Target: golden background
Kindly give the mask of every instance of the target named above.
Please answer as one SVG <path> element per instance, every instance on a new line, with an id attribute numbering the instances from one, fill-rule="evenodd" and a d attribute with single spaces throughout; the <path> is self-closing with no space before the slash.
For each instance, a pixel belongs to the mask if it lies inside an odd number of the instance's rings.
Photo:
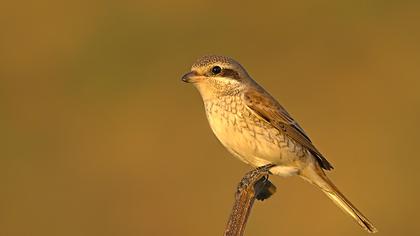
<path id="1" fill-rule="evenodd" d="M 243 64 L 250 74 L 273 94 L 299 122 L 336 169 L 328 174 L 338 186 L 377 226 L 381 235 L 414 235 L 419 232 L 420 161 L 418 136 L 420 113 L 420 4 L 416 1 L 289 1 L 270 3 L 262 1 L 255 3 L 219 1 L 40 1 L 4 1 L 0 9 L 0 235 L 58 235 L 62 236 L 105 235 L 222 235 L 233 201 L 233 194 L 237 183 L 249 167 L 232 157 L 218 142 L 208 126 L 198 93 L 192 86 L 181 82 L 180 78 L 198 57 L 205 54 L 220 54 L 234 57 Z M 318 190 L 296 177 L 285 179 L 272 177 L 279 190 L 271 199 L 255 205 L 247 227 L 246 235 L 367 235 Z"/>

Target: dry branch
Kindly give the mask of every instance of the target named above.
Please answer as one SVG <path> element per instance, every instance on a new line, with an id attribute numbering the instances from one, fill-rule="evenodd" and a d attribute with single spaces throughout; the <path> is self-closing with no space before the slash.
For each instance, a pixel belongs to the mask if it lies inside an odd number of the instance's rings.
<path id="1" fill-rule="evenodd" d="M 269 173 L 269 169 L 275 165 L 269 164 L 270 165 L 263 166 L 253 170 L 245 174 L 238 186 L 237 191 L 235 197 L 235 202 L 226 227 L 224 234 L 226 236 L 242 236 L 244 233 L 245 227 L 253 205 L 255 199 L 263 201 L 271 196 L 275 192 L 276 188 L 268 179 Z"/>

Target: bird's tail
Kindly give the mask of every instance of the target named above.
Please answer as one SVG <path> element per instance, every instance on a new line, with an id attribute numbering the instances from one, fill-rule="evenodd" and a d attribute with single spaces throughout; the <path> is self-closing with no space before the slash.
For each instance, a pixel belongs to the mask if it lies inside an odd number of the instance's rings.
<path id="1" fill-rule="evenodd" d="M 312 166 L 308 167 L 301 172 L 299 175 L 307 181 L 319 187 L 334 203 L 346 213 L 352 217 L 361 227 L 370 233 L 375 233 L 378 231 L 368 219 L 347 199 L 328 178 L 325 174 L 321 168 L 317 166 Z"/>

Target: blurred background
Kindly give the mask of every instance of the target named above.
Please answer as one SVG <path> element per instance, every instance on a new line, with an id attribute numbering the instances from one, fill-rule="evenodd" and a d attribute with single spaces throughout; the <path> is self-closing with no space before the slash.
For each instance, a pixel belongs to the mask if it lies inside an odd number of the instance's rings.
<path id="1" fill-rule="evenodd" d="M 0 10 L 0 235 L 62 235 L 222 235 L 233 201 L 235 187 L 249 167 L 232 157 L 218 142 L 208 126 L 198 92 L 192 86 L 181 82 L 180 78 L 197 58 L 205 54 L 228 55 L 240 61 L 252 76 L 271 92 L 299 122 L 336 169 L 328 174 L 354 204 L 375 223 L 382 235 L 413 235 L 419 232 L 420 164 L 418 135 L 420 114 L 420 4 L 416 1 L 293 1 L 255 3 L 216 1 L 39 1 L 4 1 Z M 367 235 L 318 190 L 296 177 L 286 179 L 272 177 L 279 190 L 269 201 L 255 203 L 245 235 Z"/>

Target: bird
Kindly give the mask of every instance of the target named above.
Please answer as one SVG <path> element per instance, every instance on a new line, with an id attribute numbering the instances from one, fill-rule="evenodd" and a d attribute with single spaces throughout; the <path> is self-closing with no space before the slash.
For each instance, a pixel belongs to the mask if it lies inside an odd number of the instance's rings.
<path id="1" fill-rule="evenodd" d="M 231 57 L 216 55 L 206 55 L 199 58 L 192 66 L 190 71 L 182 76 L 181 80 L 194 85 L 200 94 L 203 101 L 207 119 L 212 130 L 223 146 L 234 156 L 253 167 L 260 167 L 271 164 L 275 166 L 270 169 L 271 174 L 283 177 L 299 176 L 308 182 L 318 187 L 324 193 L 340 208 L 351 217 L 364 229 L 370 233 L 378 232 L 375 227 L 338 189 L 328 177 L 325 172 L 333 169 L 332 165 L 314 145 L 302 127 L 297 123 L 280 103 L 252 78 L 241 64 Z"/>

